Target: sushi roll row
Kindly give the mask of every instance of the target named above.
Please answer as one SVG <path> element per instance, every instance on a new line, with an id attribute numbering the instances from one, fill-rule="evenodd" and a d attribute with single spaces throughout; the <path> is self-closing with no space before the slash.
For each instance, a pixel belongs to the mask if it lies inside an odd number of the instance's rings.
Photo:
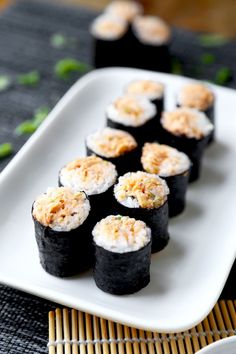
<path id="1" fill-rule="evenodd" d="M 96 18 L 92 24 L 90 30 L 93 40 L 94 64 L 96 68 L 111 66 L 123 66 L 168 72 L 170 71 L 170 63 L 169 46 L 171 39 L 171 31 L 169 27 L 160 17 L 144 15 L 142 6 L 135 1 L 129 0 L 114 0 L 106 7 L 104 13 Z"/>

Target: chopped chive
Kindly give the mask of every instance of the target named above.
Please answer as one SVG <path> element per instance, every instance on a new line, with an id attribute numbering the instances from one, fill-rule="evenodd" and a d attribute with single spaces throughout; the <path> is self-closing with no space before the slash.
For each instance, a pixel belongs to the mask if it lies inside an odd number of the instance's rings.
<path id="1" fill-rule="evenodd" d="M 226 37 L 220 34 L 204 34 L 197 37 L 199 38 L 199 42 L 201 46 L 206 47 L 216 47 L 224 45 L 229 42 L 229 39 Z"/>
<path id="2" fill-rule="evenodd" d="M 67 40 L 66 36 L 63 35 L 59 33 L 57 33 L 53 34 L 50 38 L 50 43 L 52 47 L 57 48 L 64 48 L 66 45 L 68 40 Z"/>
<path id="3" fill-rule="evenodd" d="M 226 67 L 221 67 L 216 73 L 214 82 L 220 85 L 223 85 L 229 82 L 232 78 L 232 73 L 231 69 L 230 69 Z"/>
<path id="4" fill-rule="evenodd" d="M 172 58 L 171 65 L 171 72 L 174 74 L 179 75 L 183 74 L 183 70 L 182 65 L 179 59 L 177 58 Z"/>
<path id="5" fill-rule="evenodd" d="M 34 70 L 36 71 L 31 71 L 31 72 L 19 75 L 18 74 L 17 81 L 18 83 L 25 86 L 35 86 L 39 83 L 40 79 L 40 75 L 38 71 Z"/>
<path id="6" fill-rule="evenodd" d="M 0 91 L 4 91 L 5 90 L 10 86 L 11 82 L 10 78 L 6 75 L 0 75 Z"/>
<path id="7" fill-rule="evenodd" d="M 44 106 L 39 108 L 35 111 L 35 112 L 34 116 L 32 120 L 32 122 L 36 129 L 39 127 L 39 126 L 45 119 L 48 115 L 50 111 L 48 107 Z"/>
<path id="8" fill-rule="evenodd" d="M 6 158 L 6 157 L 10 156 L 13 152 L 13 148 L 11 143 L 4 143 L 0 145 L 0 159 Z"/>
<path id="9" fill-rule="evenodd" d="M 77 60 L 72 58 L 64 58 L 66 59 L 62 59 L 57 62 L 54 68 L 55 73 L 57 77 L 64 80 L 67 79 L 71 77 L 72 73 L 77 72 L 84 72 L 88 71 L 89 67 L 88 65 Z"/>
<path id="10" fill-rule="evenodd" d="M 30 134 L 34 133 L 36 130 L 37 129 L 34 124 L 31 120 L 27 120 L 18 125 L 16 129 L 15 128 L 15 132 L 17 135 Z"/>
<path id="11" fill-rule="evenodd" d="M 200 59 L 202 63 L 202 64 L 209 65 L 215 62 L 216 59 L 214 55 L 210 53 L 204 53 L 200 58 Z"/>

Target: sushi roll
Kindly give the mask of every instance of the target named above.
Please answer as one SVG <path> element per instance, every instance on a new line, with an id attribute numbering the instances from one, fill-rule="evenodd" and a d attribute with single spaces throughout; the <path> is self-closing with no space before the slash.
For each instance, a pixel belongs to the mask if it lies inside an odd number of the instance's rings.
<path id="1" fill-rule="evenodd" d="M 177 106 L 184 108 L 192 108 L 196 109 L 205 113 L 215 128 L 214 109 L 214 103 L 215 99 L 212 91 L 209 87 L 204 84 L 197 82 L 192 82 L 182 87 L 178 94 L 177 99 Z M 214 130 L 210 137 L 210 142 L 214 141 Z"/>
<path id="2" fill-rule="evenodd" d="M 86 137 L 86 148 L 88 156 L 92 155 L 96 155 L 102 158 L 111 162 L 115 165 L 117 170 L 120 175 L 128 171 L 135 171 L 140 169 L 139 154 L 138 144 L 134 138 L 128 133 L 124 131 L 107 127 L 90 134 Z"/>
<path id="3" fill-rule="evenodd" d="M 128 95 L 124 95 L 113 102 L 109 104 L 106 110 L 107 124 L 108 127 L 124 130 L 131 134 L 136 140 L 140 144 L 153 139 L 153 132 L 156 128 L 156 119 L 154 119 L 156 115 L 156 109 L 155 105 L 145 98 L 139 98 Z"/>
<path id="4" fill-rule="evenodd" d="M 95 19 L 92 24 L 90 30 L 91 35 L 93 39 L 93 49 L 94 67 L 99 68 L 113 66 L 126 66 L 126 56 L 124 50 L 126 46 L 128 26 L 127 22 L 121 18 L 114 16 L 110 14 L 102 14 Z"/>
<path id="5" fill-rule="evenodd" d="M 143 12 L 143 8 L 141 4 L 137 3 L 137 1 L 121 0 L 113 0 L 105 9 L 105 13 L 111 14 L 111 15 L 119 17 L 126 21 L 130 22 L 137 16 L 142 14 Z"/>
<path id="6" fill-rule="evenodd" d="M 213 125 L 204 113 L 195 109 L 185 108 L 178 108 L 169 112 L 164 112 L 161 121 L 164 131 L 163 139 L 165 143 L 172 146 L 188 155 L 192 163 L 190 175 L 190 181 L 194 181 L 199 178 L 201 170 L 201 163 L 203 154 L 213 130 Z"/>
<path id="7" fill-rule="evenodd" d="M 69 163 L 60 170 L 59 175 L 59 185 L 71 188 L 73 191 L 77 192 L 82 190 L 88 195 L 91 206 L 91 217 L 95 223 L 96 221 L 102 217 L 106 216 L 113 198 L 113 185 L 115 184 L 117 177 L 117 173 L 115 165 L 108 161 L 102 159 L 102 158 L 92 155 L 94 156 L 85 157 L 77 159 Z M 97 207 L 102 205 L 102 209 Z"/>
<path id="8" fill-rule="evenodd" d="M 160 251 L 167 245 L 169 240 L 168 225 L 168 198 L 169 190 L 165 181 L 155 174 L 151 174 L 141 171 L 136 172 L 129 172 L 119 178 L 117 183 L 114 188 L 114 195 L 116 202 L 114 209 L 118 214 L 130 216 L 143 221 L 151 228 L 152 234 L 152 253 Z"/>
<path id="9" fill-rule="evenodd" d="M 85 192 L 74 192 L 70 189 L 65 187 L 57 187 L 48 189 L 45 194 L 40 195 L 33 204 L 32 213 L 35 229 L 35 234 L 39 252 L 40 262 L 45 271 L 55 276 L 62 277 L 72 276 L 89 268 L 93 262 L 91 229 L 89 230 L 89 224 L 90 204 Z"/>
<path id="10" fill-rule="evenodd" d="M 185 206 L 185 202 L 187 189 L 191 166 L 191 161 L 185 153 L 181 152 L 174 148 L 163 144 L 155 143 L 145 143 L 142 152 L 141 161 L 144 171 L 152 174 L 156 174 L 165 180 L 169 188 L 170 192 L 168 196 L 169 214 L 170 218 L 179 214 L 184 210 Z"/>
<path id="11" fill-rule="evenodd" d="M 150 80 L 144 79 L 146 80 L 137 80 L 133 81 L 127 85 L 125 94 L 132 95 L 139 98 L 146 98 L 149 100 L 156 106 L 157 113 L 156 115 L 159 122 L 161 115 L 161 114 L 164 109 L 164 85 L 158 81 Z"/>
<path id="12" fill-rule="evenodd" d="M 170 72 L 170 61 L 169 46 L 171 38 L 171 32 L 170 28 L 163 20 L 158 17 L 145 15 L 146 16 L 138 16 L 133 20 L 132 25 L 133 40 L 134 46 L 133 51 L 135 58 L 135 66 L 139 67 L 139 68 L 157 71 Z"/>
<path id="13" fill-rule="evenodd" d="M 92 231 L 93 239 L 95 246 L 95 257 L 94 278 L 96 284 L 102 291 L 116 295 L 131 294 L 136 292 L 147 286 L 150 280 L 151 243 L 151 231 L 144 222 L 127 216 L 114 215 L 110 215 L 97 223 Z"/>

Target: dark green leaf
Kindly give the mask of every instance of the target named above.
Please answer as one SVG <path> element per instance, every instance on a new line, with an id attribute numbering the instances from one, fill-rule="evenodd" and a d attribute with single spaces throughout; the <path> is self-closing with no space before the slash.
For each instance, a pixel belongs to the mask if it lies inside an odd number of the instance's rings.
<path id="1" fill-rule="evenodd" d="M 229 39 L 226 37 L 220 34 L 205 34 L 199 36 L 199 43 L 204 47 L 216 47 L 224 45 L 227 43 L 228 43 Z"/>
<path id="2" fill-rule="evenodd" d="M 11 155 L 13 151 L 13 149 L 12 144 L 8 143 L 4 143 L 0 145 L 0 159 L 2 159 Z"/>
<path id="3" fill-rule="evenodd" d="M 89 70 L 89 66 L 88 65 L 77 60 L 72 58 L 66 58 L 57 62 L 54 69 L 56 76 L 61 79 L 66 79 L 70 78 L 73 73 L 78 72 L 85 72 Z"/>
<path id="4" fill-rule="evenodd" d="M 20 124 L 19 124 L 15 130 L 15 132 L 17 135 L 30 134 L 34 133 L 36 130 L 37 129 L 33 122 L 34 121 L 28 120 L 25 121 Z"/>
<path id="5" fill-rule="evenodd" d="M 214 55 L 210 53 L 206 53 L 202 54 L 202 55 L 200 59 L 202 63 L 202 64 L 209 65 L 215 62 L 216 59 Z"/>
<path id="6" fill-rule="evenodd" d="M 226 67 L 223 67 L 217 71 L 215 77 L 215 83 L 220 84 L 218 85 L 223 85 L 229 82 L 232 78 L 232 73 L 231 69 L 230 69 Z"/>
<path id="7" fill-rule="evenodd" d="M 27 86 L 35 86 L 39 83 L 40 79 L 40 75 L 38 71 L 31 71 L 31 72 L 24 74 L 19 75 L 17 78 L 17 82 L 22 85 Z"/>
<path id="8" fill-rule="evenodd" d="M 10 86 L 11 82 L 10 78 L 6 75 L 0 75 L 0 91 L 4 91 L 5 90 Z"/>

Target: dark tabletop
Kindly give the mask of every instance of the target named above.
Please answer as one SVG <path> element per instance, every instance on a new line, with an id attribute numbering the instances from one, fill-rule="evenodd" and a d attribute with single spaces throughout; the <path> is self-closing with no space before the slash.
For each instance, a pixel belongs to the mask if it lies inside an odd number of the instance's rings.
<path id="1" fill-rule="evenodd" d="M 0 19 L 0 75 L 7 74 L 12 79 L 12 84 L 6 91 L 0 92 L 0 143 L 12 142 L 15 154 L 27 140 L 28 135 L 18 136 L 13 132 L 18 124 L 32 117 L 34 110 L 42 106 L 53 107 L 60 98 L 78 77 L 77 75 L 66 81 L 56 77 L 54 73 L 54 66 L 59 59 L 72 57 L 91 64 L 90 41 L 88 30 L 89 24 L 96 14 L 85 9 L 54 6 L 32 0 L 33 1 L 20 1 L 3 13 Z M 47 317 L 50 310 L 54 309 L 57 305 L 0 284 L 0 353 L 47 353 L 48 327 Z M 213 81 L 219 69 L 226 67 L 232 71 L 232 78 L 224 84 L 230 87 L 236 87 L 236 42 L 230 41 L 222 46 L 205 47 L 200 44 L 198 35 L 181 29 L 174 29 L 174 36 L 171 48 L 174 64 L 174 70 L 181 70 L 185 75 Z M 41 75 L 40 83 L 34 88 L 19 85 L 16 81 L 16 75 L 27 72 L 37 69 Z M 236 290 L 234 284 L 236 267 L 234 266 L 226 285 L 222 297 L 230 299 L 236 298 Z M 56 48 L 52 46 L 50 39 L 55 32 L 67 36 L 68 42 L 65 47 Z M 212 54 L 214 58 L 214 63 L 208 64 L 201 64 L 205 54 Z M 0 171 L 5 167 L 13 156 L 0 161 Z"/>

